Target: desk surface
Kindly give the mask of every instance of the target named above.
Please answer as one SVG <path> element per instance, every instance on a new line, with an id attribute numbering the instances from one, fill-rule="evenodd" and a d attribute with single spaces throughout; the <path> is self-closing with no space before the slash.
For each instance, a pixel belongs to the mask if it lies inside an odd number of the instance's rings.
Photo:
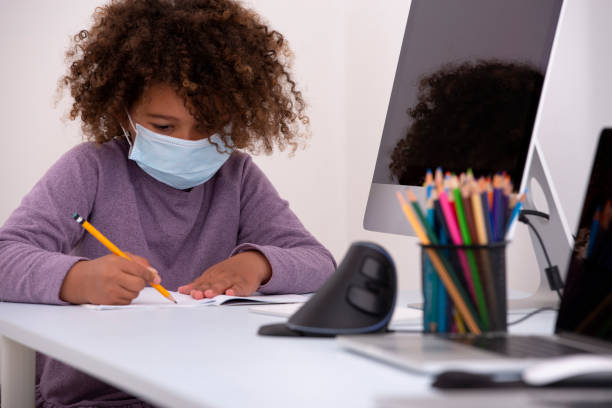
<path id="1" fill-rule="evenodd" d="M 279 322 L 285 319 L 250 313 L 245 306 L 208 307 L 185 309 L 95 311 L 76 306 L 52 306 L 8 303 L 0 303 L 0 333 L 22 344 L 51 356 L 160 406 L 185 407 L 228 407 L 261 406 L 269 407 L 332 406 L 371 407 L 381 398 L 392 396 L 425 397 L 436 393 L 429 386 L 431 379 L 425 376 L 414 375 L 342 350 L 333 339 L 289 338 L 260 337 L 256 334 L 259 325 Z M 551 333 L 554 312 L 543 312 L 510 331 L 526 333 Z"/>

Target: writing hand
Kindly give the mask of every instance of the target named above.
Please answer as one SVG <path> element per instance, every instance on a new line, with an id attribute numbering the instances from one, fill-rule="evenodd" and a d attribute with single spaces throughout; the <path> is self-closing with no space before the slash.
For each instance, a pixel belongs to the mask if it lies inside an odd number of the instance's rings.
<path id="1" fill-rule="evenodd" d="M 82 304 L 86 303 L 97 304 L 126 305 L 130 303 L 148 283 L 161 284 L 161 279 L 157 271 L 151 267 L 146 259 L 132 254 L 127 254 L 132 260 L 111 254 L 89 261 L 80 261 L 74 264 L 65 277 L 60 290 L 60 298 L 65 301 L 76 304 Z"/>

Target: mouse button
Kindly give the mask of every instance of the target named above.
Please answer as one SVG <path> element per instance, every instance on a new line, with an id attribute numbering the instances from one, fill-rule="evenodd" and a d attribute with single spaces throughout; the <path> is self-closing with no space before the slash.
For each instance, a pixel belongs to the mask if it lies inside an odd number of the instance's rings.
<path id="1" fill-rule="evenodd" d="M 347 302 L 359 310 L 366 313 L 378 316 L 384 315 L 386 311 L 384 302 L 381 301 L 380 297 L 366 289 L 353 285 L 348 288 L 347 295 Z"/>
<path id="2" fill-rule="evenodd" d="M 382 264 L 378 261 L 371 257 L 366 257 L 361 267 L 361 273 L 367 277 L 373 280 L 377 281 L 381 283 L 386 283 L 386 276 L 384 268 Z"/>

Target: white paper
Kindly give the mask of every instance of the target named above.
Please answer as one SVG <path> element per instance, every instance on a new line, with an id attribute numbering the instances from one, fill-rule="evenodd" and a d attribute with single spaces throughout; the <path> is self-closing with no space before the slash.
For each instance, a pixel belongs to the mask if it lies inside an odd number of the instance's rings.
<path id="1" fill-rule="evenodd" d="M 244 297 L 236 296 L 219 295 L 213 298 L 206 298 L 198 300 L 192 298 L 191 296 L 182 294 L 177 292 L 169 291 L 177 302 L 177 305 L 168 300 L 152 287 L 145 287 L 139 294 L 130 305 L 81 305 L 84 307 L 97 310 L 114 310 L 123 309 L 172 308 L 206 306 L 231 305 L 283 303 L 304 303 L 309 299 L 309 295 L 287 294 L 289 295 L 262 295 L 256 292 L 253 296 Z"/>

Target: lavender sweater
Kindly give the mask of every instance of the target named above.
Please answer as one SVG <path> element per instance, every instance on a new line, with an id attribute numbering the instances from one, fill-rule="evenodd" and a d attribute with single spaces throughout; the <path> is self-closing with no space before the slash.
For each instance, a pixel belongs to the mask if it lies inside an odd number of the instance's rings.
<path id="1" fill-rule="evenodd" d="M 60 288 L 67 272 L 77 260 L 97 258 L 108 254 L 108 250 L 72 219 L 74 211 L 85 217 L 121 249 L 145 257 L 159 271 L 165 288 L 172 290 L 193 280 L 209 267 L 237 253 L 247 250 L 257 250 L 266 256 L 272 268 L 272 278 L 258 290 L 264 294 L 283 293 L 302 293 L 316 291 L 333 271 L 336 266 L 331 255 L 302 225 L 262 172 L 246 154 L 235 153 L 209 181 L 188 191 L 176 190 L 152 178 L 126 157 L 129 147 L 125 141 L 117 140 L 100 145 L 85 143 L 77 146 L 64 155 L 42 178 L 0 229 L 0 301 L 65 304 L 59 297 Z M 37 406 L 49 407 L 88 406 L 138 407 L 146 405 L 128 395 L 53 359 L 39 354 L 37 358 Z"/>

